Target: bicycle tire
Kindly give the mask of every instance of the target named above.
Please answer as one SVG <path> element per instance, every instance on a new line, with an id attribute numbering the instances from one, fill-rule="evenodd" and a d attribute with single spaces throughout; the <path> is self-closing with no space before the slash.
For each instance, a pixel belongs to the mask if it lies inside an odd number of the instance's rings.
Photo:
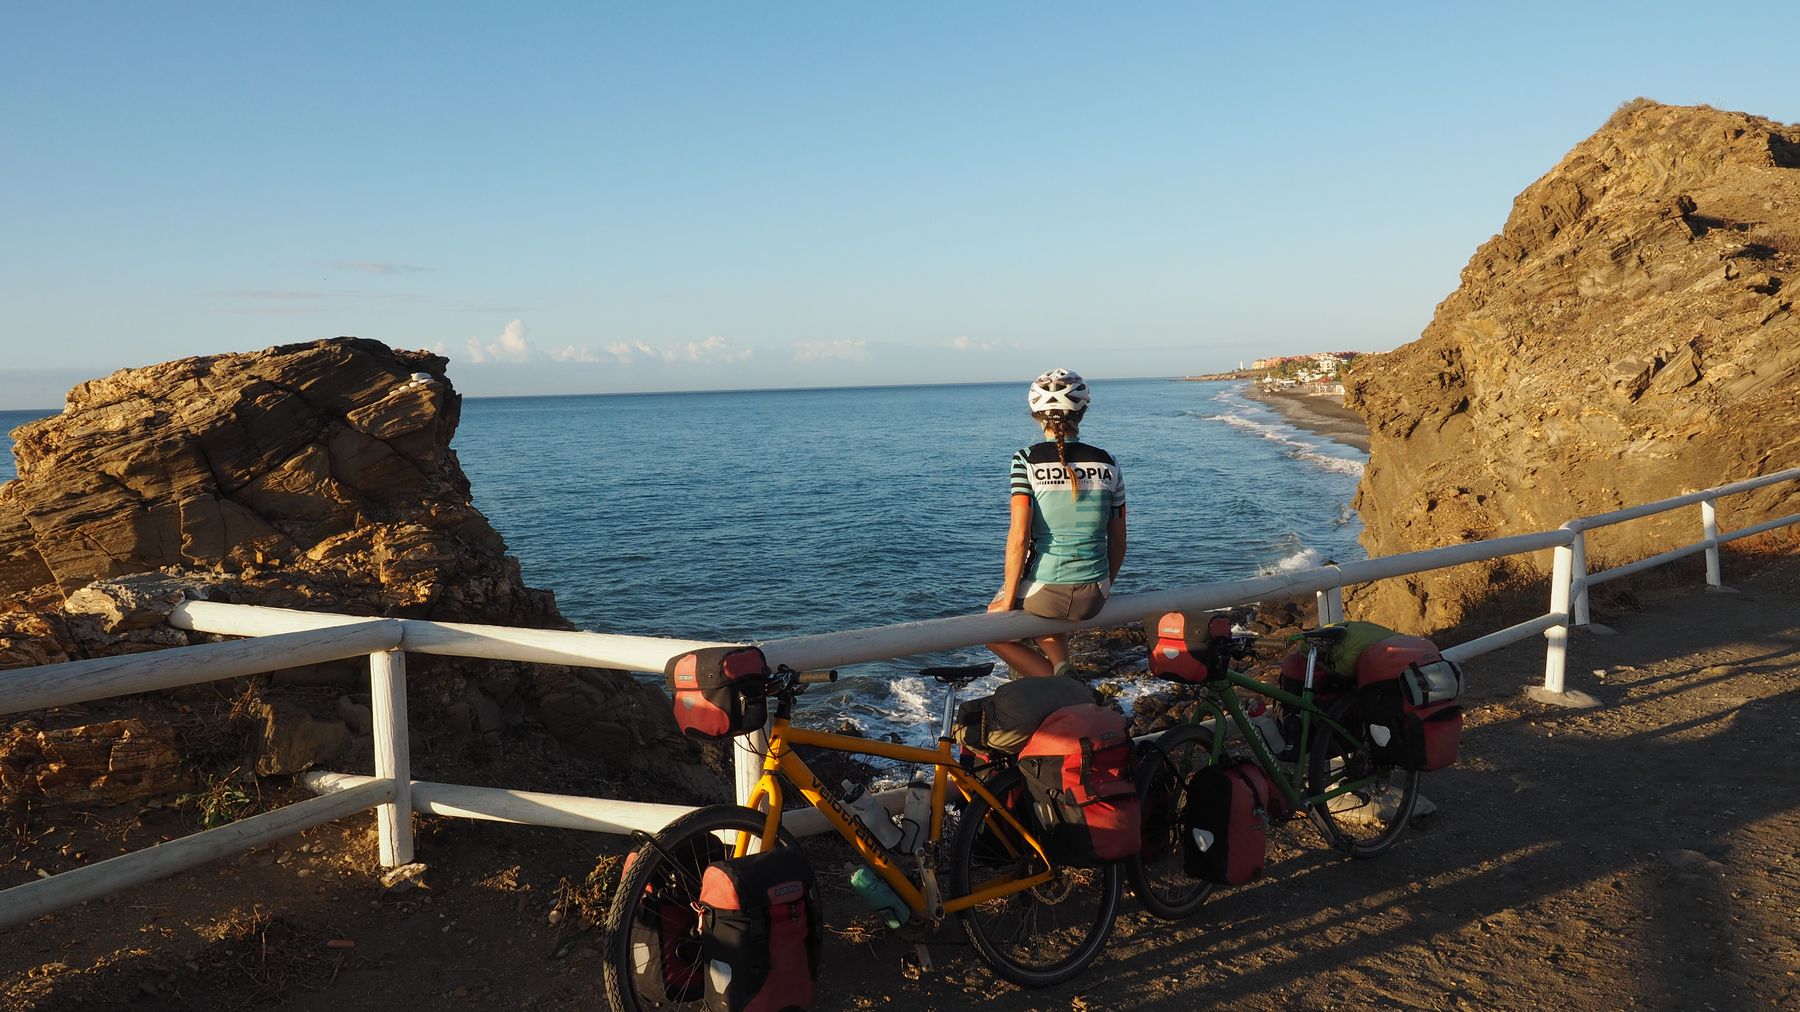
<path id="1" fill-rule="evenodd" d="M 1196 912 L 1213 893 L 1214 884 L 1186 874 L 1180 816 L 1186 806 L 1186 787 L 1194 772 L 1211 763 L 1212 734 L 1207 728 L 1189 722 L 1164 731 L 1157 741 L 1140 743 L 1134 773 L 1144 814 L 1143 850 L 1125 862 L 1125 873 L 1134 894 L 1149 913 L 1166 920 L 1182 919 Z"/>
<path id="2" fill-rule="evenodd" d="M 759 851 L 765 814 L 737 805 L 717 805 L 701 808 L 675 820 L 634 851 L 609 908 L 603 940 L 603 980 L 608 1001 L 617 1012 L 703 1008 L 705 1003 L 699 976 L 702 971 L 698 961 L 699 925 L 696 915 L 691 936 L 678 947 L 693 966 L 670 987 L 689 997 L 671 997 L 667 989 L 653 994 L 639 992 L 634 981 L 634 949 L 642 946 L 642 938 L 634 945 L 632 928 L 644 922 L 643 905 L 654 882 L 661 903 L 680 904 L 697 901 L 704 867 L 730 852 L 713 834 L 728 831 L 745 832 L 758 839 L 752 850 Z M 783 828 L 777 841 L 781 847 L 796 846 L 794 838 Z"/>
<path id="3" fill-rule="evenodd" d="M 1357 697 L 1350 695 L 1339 700 L 1326 711 L 1326 716 L 1351 732 L 1349 736 L 1322 722 L 1315 725 L 1317 736 L 1310 746 L 1306 790 L 1311 797 L 1321 795 L 1345 780 L 1371 778 L 1369 786 L 1311 806 L 1315 822 L 1326 835 L 1327 842 L 1356 858 L 1373 858 L 1392 848 L 1408 825 L 1418 797 L 1419 773 L 1376 761 Z"/>
<path id="4" fill-rule="evenodd" d="M 1053 867 L 1055 878 L 1044 884 L 959 911 L 964 932 L 985 960 L 1004 978 L 1023 987 L 1044 987 L 1070 980 L 1096 959 L 1110 935 L 1117 912 L 1122 863 L 1114 862 L 1097 868 Z M 992 814 L 990 803 L 978 797 L 968 804 L 954 838 L 950 857 L 954 895 L 967 896 L 982 883 L 1002 874 L 1030 873 L 1042 867 L 1041 859 L 1017 838 L 1017 831 Z M 986 782 L 990 791 L 1002 800 L 1025 795 L 1020 773 L 1007 770 Z M 1033 825 L 1028 815 L 1020 821 Z"/>

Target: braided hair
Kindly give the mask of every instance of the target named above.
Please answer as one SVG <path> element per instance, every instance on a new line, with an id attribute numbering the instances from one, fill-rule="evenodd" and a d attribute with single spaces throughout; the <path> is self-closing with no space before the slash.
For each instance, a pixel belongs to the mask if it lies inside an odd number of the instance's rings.
<path id="1" fill-rule="evenodd" d="M 1051 410 L 1034 413 L 1033 418 L 1039 422 L 1049 437 L 1055 440 L 1059 459 L 1070 482 L 1072 498 L 1079 498 L 1079 473 L 1069 465 L 1066 454 L 1066 441 L 1079 439 L 1079 426 L 1086 410 L 1085 406 L 1078 411 Z"/>

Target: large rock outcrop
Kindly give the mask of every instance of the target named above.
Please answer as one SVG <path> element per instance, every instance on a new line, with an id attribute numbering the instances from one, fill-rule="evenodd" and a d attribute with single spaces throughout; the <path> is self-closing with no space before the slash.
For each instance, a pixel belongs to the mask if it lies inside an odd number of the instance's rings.
<path id="1" fill-rule="evenodd" d="M 557 622 L 551 596 L 525 589 L 499 535 L 470 503 L 468 484 L 450 447 L 461 401 L 444 377 L 445 359 L 423 352 L 395 352 L 375 342 L 343 338 L 246 354 L 198 357 L 118 372 L 74 387 L 62 414 L 19 427 L 13 434 L 19 477 L 0 489 L 0 589 L 13 594 L 52 584 L 65 595 L 94 580 L 166 567 L 218 567 L 249 576 L 276 568 L 297 574 L 285 583 L 313 582 L 380 607 L 423 617 L 463 618 L 539 625 Z"/>
<path id="2" fill-rule="evenodd" d="M 1362 358 L 1348 373 L 1346 400 L 1371 426 L 1371 457 L 1356 498 L 1371 556 L 1557 527 L 1566 520 L 1800 465 L 1800 317 L 1792 310 L 1800 253 L 1800 127 L 1706 107 L 1670 107 L 1640 99 L 1628 104 L 1517 198 L 1501 233 L 1479 247 L 1419 340 L 1386 354 Z M 1356 598 L 1360 615 L 1411 629 L 1448 627 L 1493 589 L 1547 563 L 1537 559 L 1510 567 L 1476 566 L 1365 588 Z M 1698 512 L 1690 509 L 1592 534 L 1589 554 L 1601 564 L 1647 555 L 1699 537 Z M 1726 501 L 1720 509 L 1727 530 L 1800 508 L 1800 496 L 1789 486 Z"/>
<path id="3" fill-rule="evenodd" d="M 0 490 L 0 667 L 186 643 L 184 635 L 160 622 L 182 595 L 289 608 L 549 628 L 568 628 L 549 592 L 528 588 L 500 536 L 470 501 L 470 488 L 451 446 L 462 402 L 444 373 L 446 359 L 352 337 L 239 354 L 199 357 L 118 372 L 73 388 L 63 413 L 13 431 L 19 477 Z M 508 735 L 545 729 L 570 750 L 628 770 L 686 765 L 694 756 L 674 725 L 665 696 L 621 672 L 419 657 L 409 667 L 419 737 L 454 755 L 498 751 Z M 318 690 L 367 691 L 364 675 L 347 663 L 272 675 L 257 706 L 263 771 L 287 772 L 332 759 L 352 738 L 337 725 L 344 711 Z"/>

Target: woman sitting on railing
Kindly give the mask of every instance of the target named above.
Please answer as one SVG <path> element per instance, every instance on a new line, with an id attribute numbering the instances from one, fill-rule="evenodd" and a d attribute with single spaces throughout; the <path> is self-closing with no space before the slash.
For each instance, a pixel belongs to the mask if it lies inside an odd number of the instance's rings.
<path id="1" fill-rule="evenodd" d="M 988 607 L 989 613 L 1021 608 L 1028 613 L 1054 619 L 1081 620 L 1100 612 L 1126 551 L 1125 495 L 1121 469 L 1108 452 L 1079 441 L 1079 427 L 1091 399 L 1089 387 L 1076 372 L 1056 368 L 1038 377 L 1028 389 L 1028 405 L 1046 440 L 1015 452 L 1011 465 L 1010 525 L 1006 543 L 1004 582 Z M 1068 673 L 1068 654 L 1065 636 L 1053 634 L 1036 639 L 1042 654 L 1020 641 L 987 644 L 1018 677 Z"/>

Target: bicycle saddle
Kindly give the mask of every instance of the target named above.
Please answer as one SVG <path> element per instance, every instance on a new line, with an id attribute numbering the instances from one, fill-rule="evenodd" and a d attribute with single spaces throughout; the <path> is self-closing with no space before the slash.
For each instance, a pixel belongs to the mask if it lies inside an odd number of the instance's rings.
<path id="1" fill-rule="evenodd" d="M 993 661 L 971 665 L 932 667 L 923 669 L 919 672 L 920 676 L 934 678 L 943 683 L 959 685 L 990 674 L 996 665 Z"/>

